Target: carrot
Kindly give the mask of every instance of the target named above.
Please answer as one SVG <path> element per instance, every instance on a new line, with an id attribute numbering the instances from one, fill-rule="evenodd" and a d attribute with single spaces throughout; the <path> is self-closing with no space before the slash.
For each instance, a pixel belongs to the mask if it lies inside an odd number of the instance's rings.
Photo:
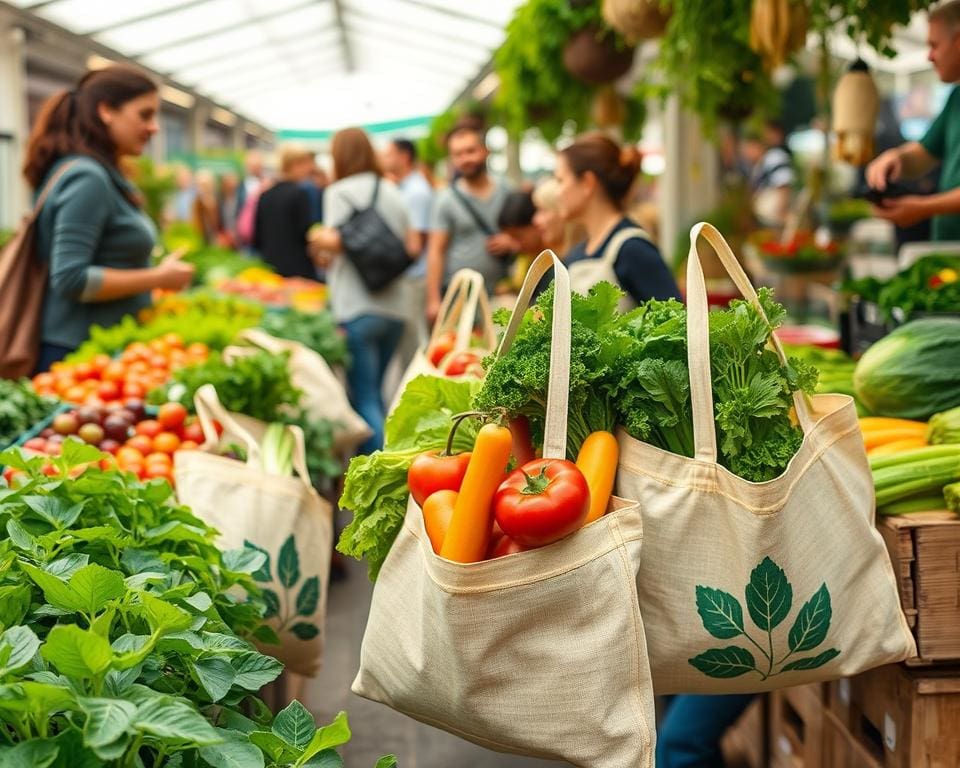
<path id="1" fill-rule="evenodd" d="M 917 438 L 922 440 L 925 444 L 924 432 L 913 429 L 901 429 L 891 429 L 866 432 L 863 435 L 865 447 L 868 451 L 881 445 L 897 441 Z"/>
<path id="2" fill-rule="evenodd" d="M 439 554 L 448 531 L 458 495 L 458 491 L 448 490 L 438 490 L 431 494 L 424 502 L 422 509 L 424 520 L 425 528 L 435 553 Z"/>
<path id="3" fill-rule="evenodd" d="M 891 455 L 905 451 L 923 447 L 927 445 L 926 441 L 921 437 L 917 438 L 907 438 L 890 442 L 884 443 L 873 448 L 867 451 L 869 456 Z"/>
<path id="4" fill-rule="evenodd" d="M 598 431 L 590 434 L 583 443 L 577 457 L 576 464 L 586 478 L 590 493 L 590 508 L 584 524 L 585 525 L 601 517 L 606 511 L 613 488 L 618 462 L 619 448 L 615 435 L 605 431 Z"/>
<path id="5" fill-rule="evenodd" d="M 508 428 L 488 423 L 479 431 L 474 448 L 453 512 L 449 527 L 441 549 L 441 556 L 449 560 L 465 563 L 477 562 L 485 559 L 489 544 L 493 518 L 492 501 L 505 473 L 512 452 L 512 435 Z"/>
<path id="6" fill-rule="evenodd" d="M 863 417 L 859 419 L 860 427 L 863 432 L 893 429 L 914 429 L 925 430 L 928 425 L 924 422 L 906 419 L 883 417 Z"/>

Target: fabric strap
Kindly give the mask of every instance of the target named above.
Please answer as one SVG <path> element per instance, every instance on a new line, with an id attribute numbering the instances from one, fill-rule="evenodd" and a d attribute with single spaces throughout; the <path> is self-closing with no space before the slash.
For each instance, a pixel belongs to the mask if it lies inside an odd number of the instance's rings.
<path id="1" fill-rule="evenodd" d="M 516 302 L 510 322 L 500 344 L 497 355 L 502 356 L 508 352 L 517 333 L 534 291 L 543 276 L 552 268 L 554 272 L 554 285 L 551 351 L 543 454 L 544 458 L 566 458 L 566 440 L 569 392 L 569 378 L 571 346 L 571 289 L 567 269 L 552 250 L 544 250 L 531 264 Z"/>
<path id="2" fill-rule="evenodd" d="M 718 458 L 715 428 L 710 355 L 708 304 L 705 280 L 696 243 L 701 236 L 710 243 L 727 273 L 743 296 L 755 307 L 763 319 L 767 320 L 755 290 L 721 233 L 709 223 L 702 222 L 695 225 L 690 231 L 690 247 L 687 265 L 687 339 L 695 449 L 696 458 L 716 464 Z M 815 422 L 809 401 L 801 391 L 792 393 L 798 421 L 803 431 L 807 432 Z M 770 334 L 770 341 L 782 364 L 787 365 L 787 359 L 781 344 L 774 334 Z"/>
<path id="3" fill-rule="evenodd" d="M 455 329 L 457 333 L 456 349 L 467 349 L 470 345 L 470 339 L 478 314 L 487 350 L 496 346 L 496 332 L 492 323 L 490 307 L 483 276 L 474 270 L 460 269 L 452 278 L 443 299 L 429 342 L 433 344 L 442 332 Z"/>
<path id="4" fill-rule="evenodd" d="M 618 232 L 612 237 L 604 251 L 602 258 L 603 262 L 612 268 L 618 257 L 623 244 L 628 240 L 634 238 L 639 238 L 650 242 L 650 238 L 644 230 L 638 227 L 629 227 Z"/>
<path id="5" fill-rule="evenodd" d="M 450 187 L 453 193 L 470 214 L 480 228 L 489 236 L 496 234 L 498 230 L 490 225 L 480 214 L 476 208 L 458 186 L 455 181 Z"/>

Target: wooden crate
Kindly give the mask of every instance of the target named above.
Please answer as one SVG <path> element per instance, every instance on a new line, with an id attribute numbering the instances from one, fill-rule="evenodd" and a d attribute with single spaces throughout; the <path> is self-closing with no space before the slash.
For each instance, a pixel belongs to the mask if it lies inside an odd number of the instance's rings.
<path id="1" fill-rule="evenodd" d="M 822 729 L 825 708 L 823 684 L 813 684 L 775 691 L 769 695 L 770 717 L 770 767 L 775 768 L 821 768 L 823 761 L 822 747 L 823 741 Z"/>
<path id="2" fill-rule="evenodd" d="M 827 710 L 824 714 L 823 729 L 823 764 L 824 768 L 882 768 L 882 764 L 872 751 L 851 735 L 833 712 Z"/>
<path id="3" fill-rule="evenodd" d="M 903 665 L 888 665 L 857 676 L 830 684 L 828 708 L 832 716 L 859 746 L 859 752 L 871 755 L 882 768 L 957 768 L 960 764 L 960 668 L 911 669 Z"/>
<path id="4" fill-rule="evenodd" d="M 915 665 L 955 661 L 960 661 L 960 518 L 948 512 L 929 512 L 900 517 L 885 517 L 878 520 L 878 527 L 885 542 L 897 575 L 899 591 L 904 612 L 917 640 L 918 658 L 907 663 Z"/>
<path id="5" fill-rule="evenodd" d="M 768 764 L 767 739 L 768 729 L 768 705 L 766 696 L 758 696 L 735 724 L 724 736 L 721 744 L 725 765 L 729 768 L 766 768 Z"/>

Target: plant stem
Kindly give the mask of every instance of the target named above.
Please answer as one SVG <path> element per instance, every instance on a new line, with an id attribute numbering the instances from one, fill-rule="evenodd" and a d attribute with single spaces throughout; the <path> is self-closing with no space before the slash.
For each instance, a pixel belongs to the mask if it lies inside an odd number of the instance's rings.
<path id="1" fill-rule="evenodd" d="M 767 653 L 750 635 L 743 631 L 743 636 L 757 648 L 770 663 L 771 657 Z"/>
<path id="2" fill-rule="evenodd" d="M 143 734 L 138 734 L 128 750 L 124 758 L 123 765 L 126 768 L 133 768 L 136 764 L 136 758 L 143 740 Z"/>
<path id="3" fill-rule="evenodd" d="M 768 636 L 769 650 L 769 667 L 767 675 L 768 677 L 772 674 L 774 661 L 773 649 L 772 632 L 772 628 L 768 628 L 767 632 Z"/>

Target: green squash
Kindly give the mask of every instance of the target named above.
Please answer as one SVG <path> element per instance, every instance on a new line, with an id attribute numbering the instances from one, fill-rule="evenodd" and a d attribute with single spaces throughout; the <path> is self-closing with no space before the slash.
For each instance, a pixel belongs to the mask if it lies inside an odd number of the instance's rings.
<path id="1" fill-rule="evenodd" d="M 960 405 L 960 318 L 922 318 L 902 326 L 870 347 L 857 364 L 853 379 L 857 397 L 874 415 L 924 420 L 936 413 Z"/>

